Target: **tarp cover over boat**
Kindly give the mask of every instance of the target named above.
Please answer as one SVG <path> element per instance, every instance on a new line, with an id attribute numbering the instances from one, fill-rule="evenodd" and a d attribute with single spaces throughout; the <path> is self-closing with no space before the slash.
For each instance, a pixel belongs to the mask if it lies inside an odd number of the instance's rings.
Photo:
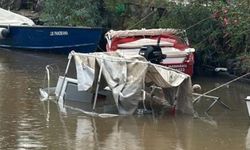
<path id="1" fill-rule="evenodd" d="M 166 99 L 176 100 L 176 109 L 184 113 L 192 114 L 193 113 L 191 80 L 190 76 L 174 69 L 150 63 L 143 57 L 139 55 L 129 56 L 123 55 L 117 52 L 105 53 L 93 53 L 89 54 L 77 53 L 73 52 L 70 54 L 74 57 L 76 66 L 77 74 L 78 86 L 78 90 L 95 90 L 97 83 L 98 76 L 101 69 L 102 76 L 100 82 L 100 88 L 103 88 L 107 86 L 111 89 L 116 105 L 120 114 L 133 114 L 137 108 L 139 101 L 143 99 L 142 91 L 146 83 L 152 85 L 158 86 L 162 88 L 164 92 Z"/>
<path id="2" fill-rule="evenodd" d="M 151 35 L 150 36 L 166 34 L 172 33 L 175 34 L 179 32 L 181 32 L 181 30 L 175 29 L 163 29 L 159 28 L 161 29 L 146 29 L 136 30 L 138 29 L 130 30 L 122 30 L 118 31 L 110 30 L 110 31 L 106 33 L 106 37 L 108 37 L 110 39 L 117 37 L 127 37 L 140 36 L 142 35 L 147 36 Z"/>
<path id="3" fill-rule="evenodd" d="M 31 26 L 34 25 L 34 22 L 30 19 L 26 17 L 20 15 L 7 10 L 5 10 L 1 8 L 0 9 L 0 25 L 27 25 Z"/>
<path id="4" fill-rule="evenodd" d="M 138 36 L 155 36 L 167 34 L 175 34 L 182 31 L 175 29 L 163 29 L 159 28 L 161 29 L 146 29 L 136 30 L 138 29 L 130 30 L 121 30 L 117 31 L 111 30 L 106 33 L 105 36 L 107 40 L 109 47 L 111 47 L 111 45 L 112 39 L 117 38 L 135 37 Z M 147 45 L 153 44 L 155 45 L 157 44 L 157 40 L 155 40 L 149 39 L 152 41 L 137 41 L 134 43 L 131 44 L 133 45 L 137 45 L 133 47 L 136 48 L 143 46 L 141 45 L 143 44 L 144 46 L 146 42 Z M 162 46 L 173 46 L 173 44 L 169 42 L 164 42 L 159 44 Z M 119 46 L 120 48 L 125 46 L 126 45 L 119 44 Z M 128 46 L 130 44 L 129 42 Z M 127 46 L 126 48 L 128 48 Z"/>

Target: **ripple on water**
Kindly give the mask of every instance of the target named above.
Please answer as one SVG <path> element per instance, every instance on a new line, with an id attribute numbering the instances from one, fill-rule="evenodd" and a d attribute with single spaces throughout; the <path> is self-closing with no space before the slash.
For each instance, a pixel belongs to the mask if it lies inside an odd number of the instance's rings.
<path id="1" fill-rule="evenodd" d="M 24 118 L 18 122 L 17 140 L 17 149 L 28 149 L 47 148 L 43 141 L 44 141 L 44 136 L 42 130 L 44 128 L 39 128 L 37 124 L 40 124 L 40 126 L 42 126 L 41 123 L 37 120 L 33 118 Z"/>

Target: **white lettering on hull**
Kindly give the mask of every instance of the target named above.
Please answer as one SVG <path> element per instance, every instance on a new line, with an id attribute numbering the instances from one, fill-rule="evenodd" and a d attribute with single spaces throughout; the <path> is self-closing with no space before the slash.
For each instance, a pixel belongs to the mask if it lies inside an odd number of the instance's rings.
<path id="1" fill-rule="evenodd" d="M 50 36 L 67 36 L 68 35 L 68 31 L 51 31 L 50 34 Z"/>
<path id="2" fill-rule="evenodd" d="M 173 68 L 182 72 L 186 72 L 185 71 L 187 67 L 187 65 L 185 64 L 178 64 L 174 65 L 167 65 L 168 67 Z"/>

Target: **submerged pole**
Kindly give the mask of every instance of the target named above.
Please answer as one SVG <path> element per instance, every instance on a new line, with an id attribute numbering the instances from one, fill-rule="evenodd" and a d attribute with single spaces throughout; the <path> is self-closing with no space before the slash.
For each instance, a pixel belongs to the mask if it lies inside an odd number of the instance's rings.
<path id="1" fill-rule="evenodd" d="M 72 56 L 74 53 L 74 51 L 70 53 L 68 57 L 68 61 L 65 71 L 63 78 L 63 79 L 60 89 L 57 100 L 57 102 L 60 98 L 62 90 L 66 77 L 66 76 L 68 72 L 69 67 L 71 62 Z"/>
<path id="2" fill-rule="evenodd" d="M 250 116 L 250 96 L 247 96 L 245 99 L 247 107 L 249 118 Z"/>
<path id="3" fill-rule="evenodd" d="M 94 101 L 92 110 L 95 111 L 96 104 L 97 100 L 98 93 L 99 91 L 100 81 L 102 73 L 103 65 L 103 61 L 101 61 L 101 66 L 99 72 L 98 78 L 97 85 L 95 93 Z"/>
<path id="4" fill-rule="evenodd" d="M 48 86 L 47 89 L 48 87 L 47 91 L 48 93 L 48 95 L 47 99 L 48 97 L 47 108 L 48 112 L 47 113 L 46 121 L 48 122 L 50 117 L 50 99 L 49 101 L 50 93 L 50 78 L 49 65 L 47 65 L 46 68 L 48 82 Z"/>
<path id="5" fill-rule="evenodd" d="M 50 91 L 50 76 L 49 65 L 46 66 L 47 78 L 47 83 L 48 81 L 47 85 L 48 83 L 47 91 L 48 95 L 48 99 L 49 99 Z"/>

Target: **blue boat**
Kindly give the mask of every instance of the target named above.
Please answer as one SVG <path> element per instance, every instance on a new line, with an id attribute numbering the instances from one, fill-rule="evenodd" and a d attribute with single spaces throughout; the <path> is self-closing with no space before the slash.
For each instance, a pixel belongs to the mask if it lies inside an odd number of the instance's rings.
<path id="1" fill-rule="evenodd" d="M 102 28 L 75 27 L 61 27 L 39 26 L 0 26 L 1 31 L 0 42 L 0 47 L 4 48 L 13 49 L 35 50 L 45 52 L 67 53 L 73 50 L 76 51 L 85 53 L 92 52 L 96 50 L 100 40 L 102 32 Z"/>
<path id="2" fill-rule="evenodd" d="M 86 53 L 93 52 L 97 49 L 102 33 L 102 28 L 77 27 L 69 27 L 47 26 L 39 26 L 35 25 L 33 21 L 28 18 L 4 9 L 0 8 L 0 47 L 5 48 L 12 49 L 35 50 L 43 52 L 67 53 L 73 50 L 76 51 Z"/>

